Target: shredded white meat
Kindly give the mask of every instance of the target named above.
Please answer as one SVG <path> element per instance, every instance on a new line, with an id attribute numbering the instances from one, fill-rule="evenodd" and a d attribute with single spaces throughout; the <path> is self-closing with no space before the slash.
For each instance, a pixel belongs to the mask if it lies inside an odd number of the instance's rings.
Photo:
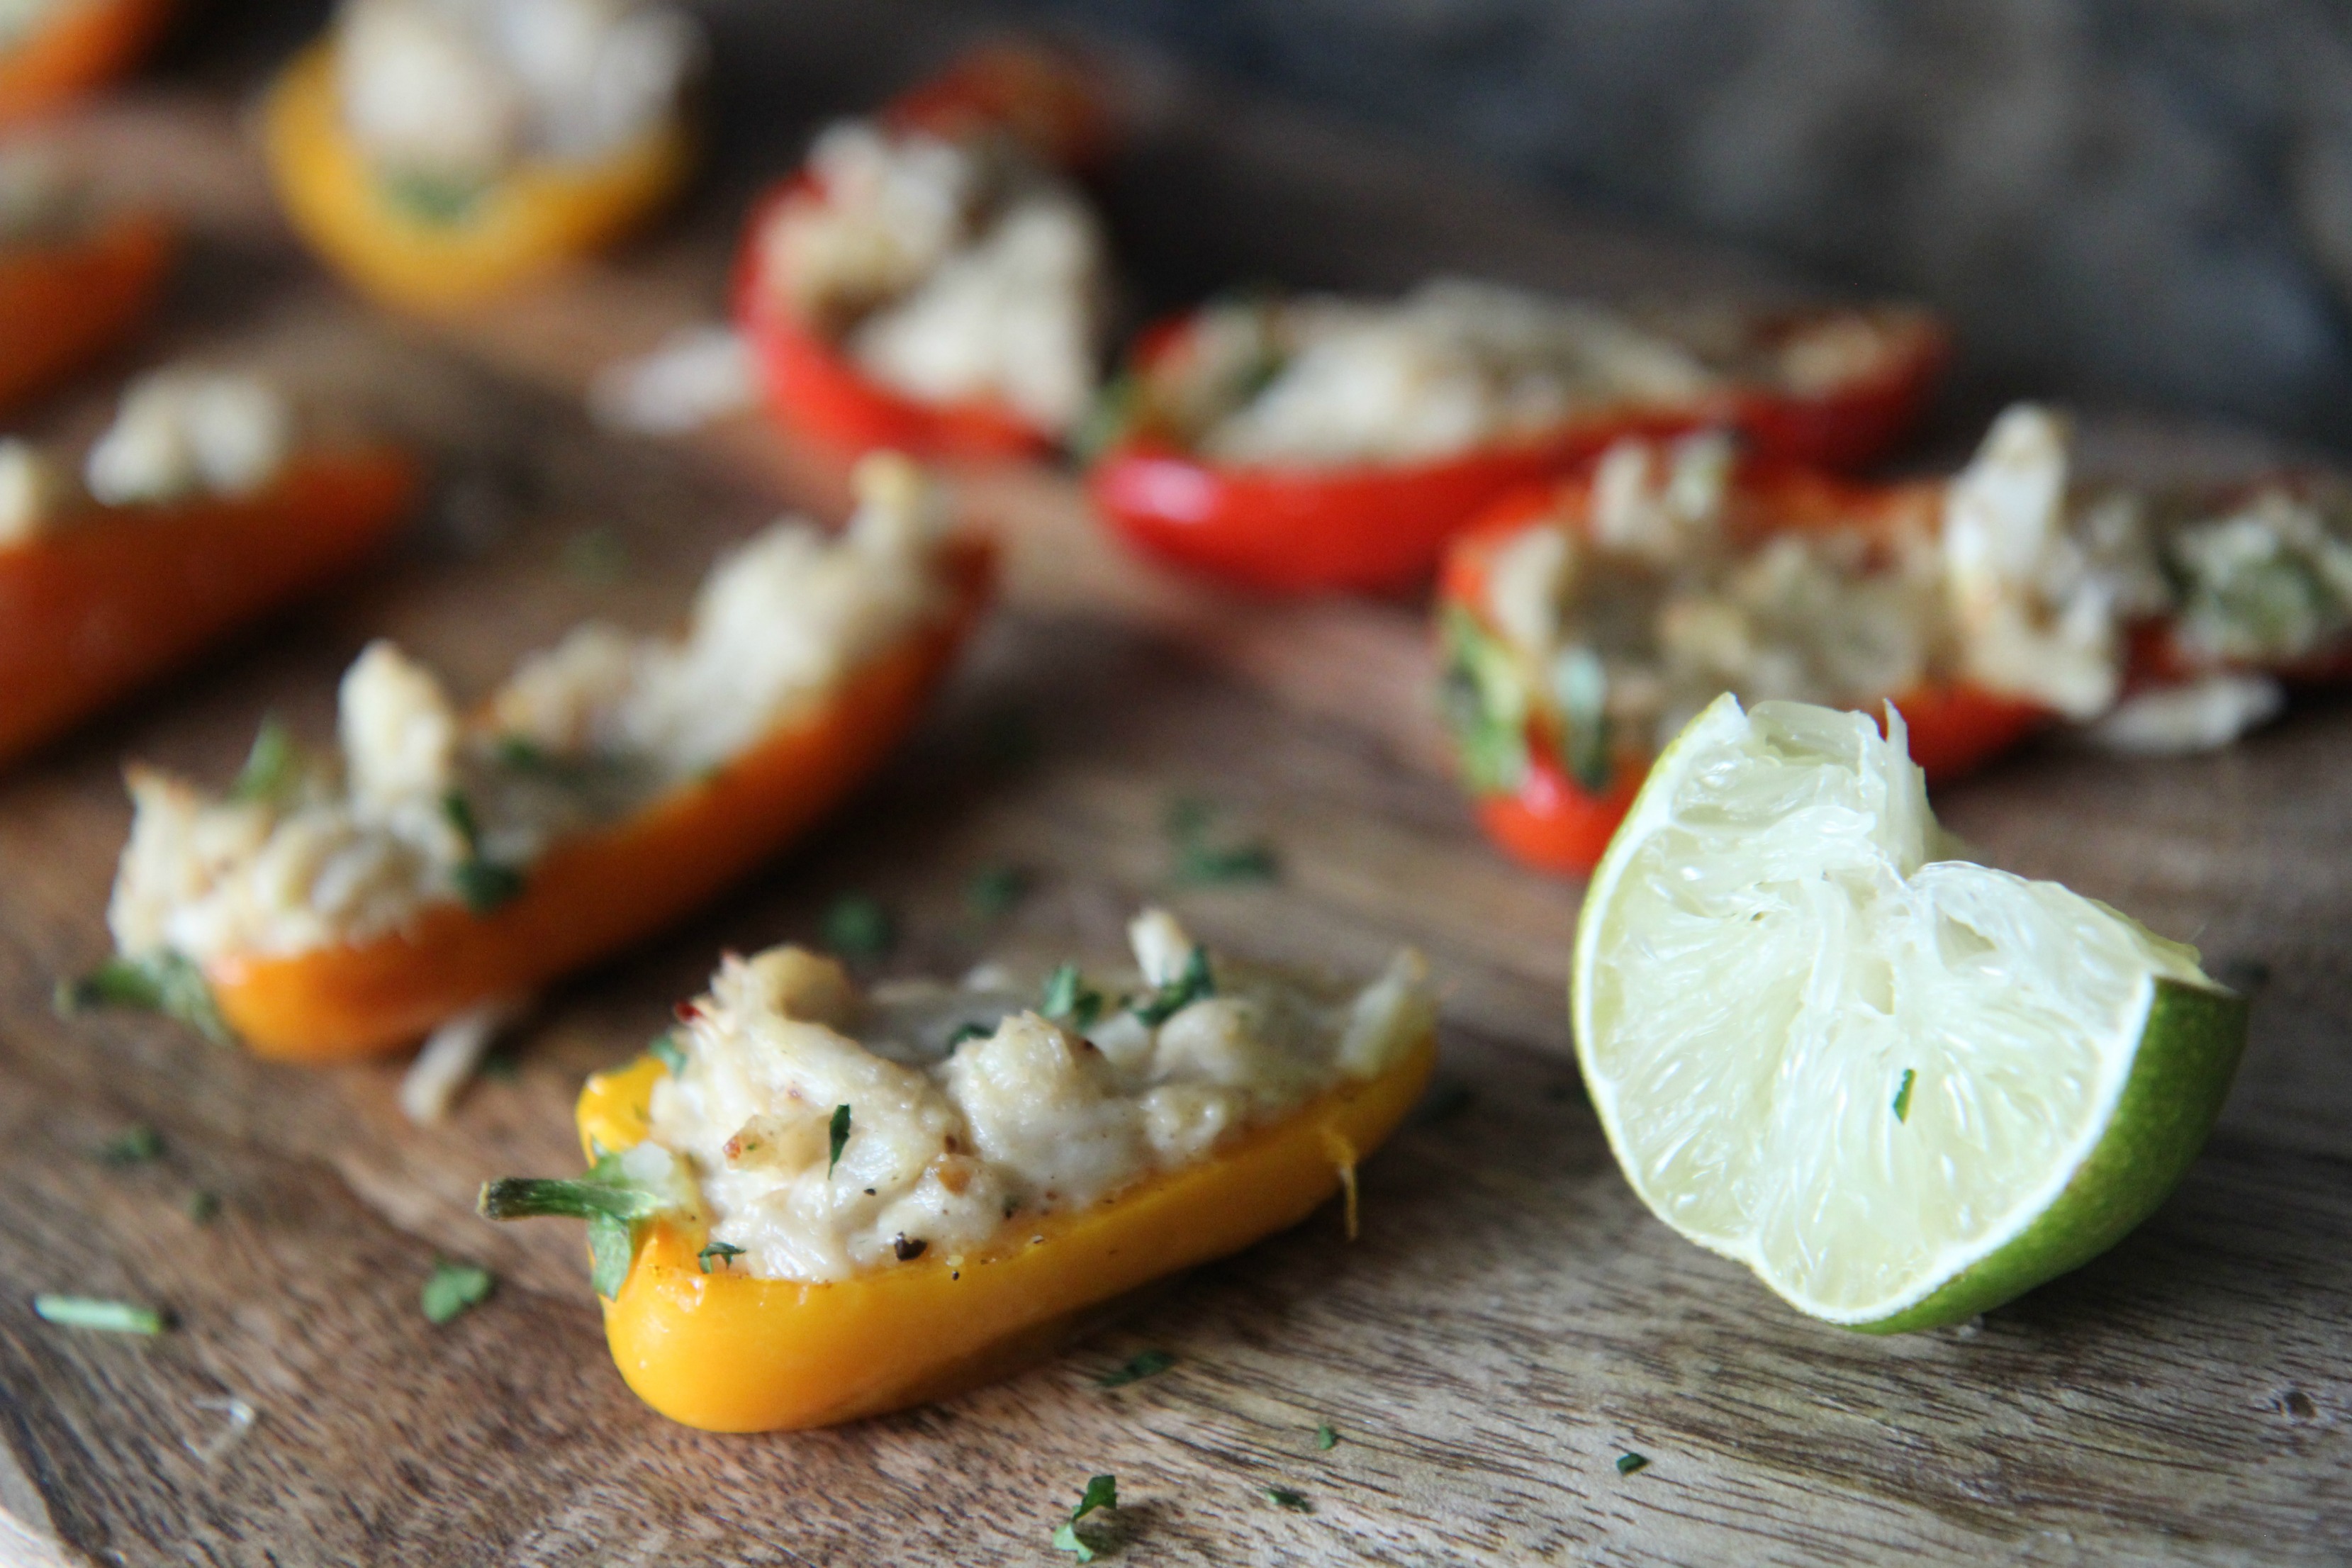
<path id="1" fill-rule="evenodd" d="M 335 66 L 343 121 L 356 142 L 386 175 L 466 188 L 488 184 L 526 158 L 583 163 L 614 154 L 674 114 L 682 86 L 701 55 L 700 30 L 681 9 L 647 0 L 344 0 L 337 20 Z"/>
<path id="2" fill-rule="evenodd" d="M 1030 996 L 1006 990 L 901 984 L 862 995 L 833 961 L 789 946 L 725 962 L 680 1036 L 685 1068 L 654 1086 L 650 1136 L 696 1176 L 713 1240 L 744 1249 L 736 1266 L 766 1278 L 837 1279 L 925 1254 L 952 1258 L 985 1247 L 1043 1215 L 1099 1203 L 1147 1175 L 1203 1159 L 1232 1133 L 1271 1119 L 1339 1081 L 1370 1079 L 1392 1067 L 1434 1026 L 1424 964 L 1408 951 L 1362 990 L 1327 986 L 1223 960 L 1211 961 L 1213 994 L 1191 1000 L 1153 1026 L 1118 1003 L 1117 975 L 1094 980 L 1113 994 L 1105 1016 L 1087 1027 L 1041 1016 Z M 1130 928 L 1142 991 L 1155 991 L 1185 973 L 1192 940 L 1164 911 L 1148 910 Z M 837 1107 L 849 1107 L 849 1133 L 834 1163 L 830 1127 Z"/>
<path id="3" fill-rule="evenodd" d="M 1005 136 L 948 140 L 853 120 L 822 133 L 807 161 L 811 188 L 785 202 L 761 239 L 764 283 L 794 314 L 823 334 L 839 338 L 862 369 L 887 386 L 929 404 L 997 401 L 1048 434 L 1066 434 L 1087 412 L 1097 382 L 1097 360 L 1107 323 L 1108 250 L 1097 219 L 1076 188 Z"/>

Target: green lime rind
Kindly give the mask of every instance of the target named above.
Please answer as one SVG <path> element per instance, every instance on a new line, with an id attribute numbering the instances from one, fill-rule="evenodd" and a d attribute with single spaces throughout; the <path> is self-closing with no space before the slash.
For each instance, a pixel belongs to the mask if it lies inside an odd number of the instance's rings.
<path id="1" fill-rule="evenodd" d="M 1891 1334 L 1948 1326 L 1996 1308 L 2107 1250 L 2163 1205 L 2200 1152 L 2218 1117 L 2242 1053 L 2247 1033 L 2248 1004 L 2240 994 L 2158 977 L 2132 1068 L 2105 1131 L 2057 1199 L 2021 1232 L 1909 1307 L 1880 1320 L 1840 1325 L 1868 1334 Z"/>

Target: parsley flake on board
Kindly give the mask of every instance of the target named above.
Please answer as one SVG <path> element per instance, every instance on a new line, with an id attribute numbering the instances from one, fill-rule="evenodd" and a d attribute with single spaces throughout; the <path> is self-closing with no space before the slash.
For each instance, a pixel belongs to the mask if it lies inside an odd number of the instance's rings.
<path id="1" fill-rule="evenodd" d="M 96 1007 L 128 1007 L 161 1013 L 184 1024 L 215 1045 L 234 1044 L 234 1036 L 219 1011 L 201 970 L 191 961 L 175 952 L 162 951 L 134 958 L 117 955 L 79 979 L 59 982 L 53 999 L 57 1012 L 66 1017 Z"/>
<path id="2" fill-rule="evenodd" d="M 1304 1494 L 1290 1489 L 1276 1487 L 1265 1488 L 1264 1495 L 1269 1502 L 1288 1511 L 1311 1514 L 1314 1510 L 1313 1506 Z"/>
<path id="3" fill-rule="evenodd" d="M 714 1259 L 722 1270 L 731 1264 L 733 1259 L 743 1255 L 745 1249 L 727 1243 L 714 1241 L 700 1248 L 696 1255 L 701 1272 L 707 1275 L 711 1272 Z"/>
<path id="4" fill-rule="evenodd" d="M 1629 1451 L 1621 1455 L 1615 1461 L 1615 1466 L 1620 1475 L 1631 1475 L 1647 1468 L 1650 1462 L 1646 1457 L 1637 1452 Z"/>
<path id="5" fill-rule="evenodd" d="M 1899 1123 L 1906 1123 L 1916 1079 L 1916 1070 L 1906 1068 L 1903 1073 L 1898 1089 L 1892 1102 L 1892 1110 Z"/>
<path id="6" fill-rule="evenodd" d="M 160 1157 L 163 1151 L 163 1140 L 153 1127 L 139 1123 L 101 1145 L 96 1152 L 97 1159 L 106 1166 L 121 1167 L 145 1163 Z"/>
<path id="7" fill-rule="evenodd" d="M 851 1134 L 852 1121 L 852 1110 L 848 1104 L 841 1104 L 835 1108 L 829 1121 L 829 1155 L 827 1175 L 830 1179 Z"/>
<path id="8" fill-rule="evenodd" d="M 1100 993 L 1086 985 L 1076 963 L 1065 961 L 1046 978 L 1039 1008 L 1047 1018 L 1083 1033 L 1099 1018 L 1105 999 Z"/>
<path id="9" fill-rule="evenodd" d="M 1055 1533 L 1053 1543 L 1059 1550 L 1071 1552 L 1079 1563 L 1092 1563 L 1097 1554 L 1095 1547 L 1077 1532 L 1078 1522 L 1096 1510 L 1118 1508 L 1116 1477 L 1109 1474 L 1098 1474 L 1090 1478 L 1075 1510 Z"/>
<path id="10" fill-rule="evenodd" d="M 32 1306 L 37 1315 L 44 1321 L 63 1327 L 152 1337 L 162 1334 L 168 1325 L 165 1316 L 155 1309 L 122 1300 L 43 1292 L 34 1297 Z"/>
<path id="11" fill-rule="evenodd" d="M 835 901 L 824 917 L 822 930 L 824 944 L 838 955 L 856 960 L 877 960 L 887 955 L 896 942 L 895 921 L 879 902 L 866 895 L 847 894 Z"/>
<path id="12" fill-rule="evenodd" d="M 1173 800 L 1164 816 L 1164 826 L 1174 849 L 1171 876 L 1180 885 L 1207 885 L 1230 882 L 1274 880 L 1279 874 L 1278 859 L 1270 847 L 1259 841 L 1223 844 L 1211 841 L 1208 831 L 1217 810 L 1212 804 L 1190 795 Z"/>
<path id="13" fill-rule="evenodd" d="M 216 1194 L 205 1189 L 196 1189 L 188 1194 L 183 1204 L 184 1212 L 192 1223 L 200 1226 L 207 1225 L 219 1215 L 223 1203 Z"/>
<path id="14" fill-rule="evenodd" d="M 1315 1447 L 1319 1451 L 1328 1451 L 1336 1447 L 1339 1439 L 1336 1430 L 1328 1424 L 1320 1424 L 1315 1430 Z"/>
<path id="15" fill-rule="evenodd" d="M 1196 944 L 1190 951 L 1183 972 L 1146 998 L 1130 1000 L 1129 1008 L 1145 1025 L 1155 1027 L 1195 1001 L 1217 994 L 1205 949 Z"/>
<path id="16" fill-rule="evenodd" d="M 965 886 L 965 901 L 972 913 L 984 919 L 1002 918 L 1019 904 L 1029 889 L 1030 879 L 1020 868 L 1007 865 L 982 868 L 973 873 Z"/>
<path id="17" fill-rule="evenodd" d="M 1177 1358 L 1166 1351 L 1155 1349 L 1139 1352 L 1119 1367 L 1099 1376 L 1097 1381 L 1098 1386 L 1107 1389 L 1121 1387 L 1162 1373 L 1174 1365 Z"/>
<path id="18" fill-rule="evenodd" d="M 428 1321 L 436 1325 L 446 1323 L 489 1298 L 496 1281 L 487 1268 L 445 1258 L 436 1259 L 433 1272 L 423 1284 L 420 1295 L 422 1310 Z"/>

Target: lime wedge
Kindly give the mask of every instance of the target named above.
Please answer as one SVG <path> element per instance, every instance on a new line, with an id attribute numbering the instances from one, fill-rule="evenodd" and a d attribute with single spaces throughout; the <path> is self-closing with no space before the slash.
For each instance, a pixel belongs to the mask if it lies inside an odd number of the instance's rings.
<path id="1" fill-rule="evenodd" d="M 1743 1263 L 1801 1311 L 1865 1331 L 1897 1331 L 1958 1321 L 2000 1303 L 2109 1247 L 2159 1205 L 2197 1153 L 2216 1118 L 2244 1042 L 2245 1003 L 2202 973 L 2196 953 L 2071 890 L 1950 857 L 1895 713 L 1885 740 L 1867 716 L 1794 703 L 1761 702 L 1747 712 L 1727 694 L 1699 715 L 1659 759 L 1590 884 L 1574 954 L 1571 1006 L 1580 1067 L 1617 1160 L 1643 1201 L 1684 1237 Z"/>

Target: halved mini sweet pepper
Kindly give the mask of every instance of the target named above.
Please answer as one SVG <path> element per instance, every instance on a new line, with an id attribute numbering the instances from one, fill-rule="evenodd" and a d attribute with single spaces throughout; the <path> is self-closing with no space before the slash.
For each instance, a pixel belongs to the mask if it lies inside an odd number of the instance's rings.
<path id="1" fill-rule="evenodd" d="M 692 137 L 677 116 L 663 118 L 612 154 L 590 163 L 523 161 L 485 187 L 446 205 L 399 199 L 346 129 L 338 104 L 333 43 L 321 43 L 296 57 L 268 92 L 263 149 L 278 195 L 294 228 L 359 290 L 392 307 L 430 312 L 450 311 L 481 300 L 617 240 L 648 216 L 683 181 L 692 161 Z"/>
<path id="2" fill-rule="evenodd" d="M 1062 437 L 1005 400 L 987 396 L 932 402 L 887 384 L 860 366 L 841 342 L 796 310 L 774 274 L 768 237 L 786 208 L 819 199 L 822 186 L 805 168 L 784 179 L 755 203 L 745 227 L 732 287 L 733 314 L 754 353 L 770 407 L 787 428 L 851 454 L 887 448 L 919 455 L 981 459 L 1039 457 L 1053 450 Z M 1046 50 L 999 45 L 976 50 L 887 104 L 876 118 L 885 133 L 920 132 L 950 143 L 991 136 L 1009 137 L 1048 168 L 1080 175 L 1100 163 L 1110 142 L 1109 118 L 1096 90 L 1074 62 Z"/>
<path id="3" fill-rule="evenodd" d="M 25 121 L 64 104 L 130 70 L 161 33 L 173 12 L 173 0 L 62 0 L 24 37 L 0 51 L 0 128 Z"/>
<path id="4" fill-rule="evenodd" d="M 677 1044 L 589 1081 L 577 1104 L 578 1126 L 593 1171 L 579 1181 L 497 1181 L 484 1187 L 480 1207 L 492 1219 L 551 1215 L 587 1218 L 611 1353 L 631 1388 L 664 1415 L 717 1432 L 793 1429 L 837 1424 L 949 1396 L 1016 1370 L 1065 1344 L 1088 1311 L 1150 1281 L 1241 1249 L 1298 1223 L 1344 1187 L 1353 1234 L 1355 1167 L 1396 1129 L 1425 1087 L 1436 1058 L 1432 1017 L 1423 998 L 1387 1022 L 1391 1034 L 1368 1077 L 1342 1073 L 1334 1084 L 1220 1138 L 1185 1162 L 1126 1181 L 1086 1203 L 1030 1213 L 1014 1199 L 984 1243 L 935 1244 L 903 1231 L 871 1266 L 823 1281 L 753 1274 L 744 1247 L 713 1241 L 710 1206 L 689 1162 L 652 1141 L 648 1109 L 663 1079 L 687 1066 Z M 1034 1012 L 962 1027 L 944 1050 L 992 1050 L 1012 1035 L 1058 1062 L 1101 1057 L 1066 1016 L 1051 1024 Z M 865 1126 L 854 1103 L 832 1109 L 828 1163 L 818 1110 L 809 1175 L 845 1187 Z M 728 1140 L 724 1160 L 765 1160 L 761 1138 L 791 1138 L 792 1128 L 761 1116 Z M 975 1181 L 971 1138 L 992 1158 L 988 1133 L 957 1128 L 936 1168 Z M 1192 948 L 1190 995 L 1213 994 L 1207 962 Z M 1007 1091 L 1003 1061 L 982 1075 L 992 1095 Z M 788 1017 L 769 1022 L 763 1032 L 809 1027 Z M 856 1048 L 829 1035 L 818 1049 Z M 810 955 L 779 950 L 806 969 Z"/>
<path id="5" fill-rule="evenodd" d="M 1714 671 L 1717 683 L 1787 680 L 1797 647 L 1815 637 L 1827 648 L 1879 636 L 1895 620 L 1933 623 L 1940 613 L 1932 545 L 1941 504 L 1941 488 L 1931 484 L 1863 485 L 1768 459 L 1745 458 L 1720 474 L 1713 520 L 1652 518 L 1663 531 L 1645 541 L 1615 540 L 1613 568 L 1627 579 L 1546 662 L 1532 658 L 1504 623 L 1537 615 L 1549 584 L 1518 590 L 1516 612 L 1498 609 L 1498 578 L 1517 569 L 1507 559 L 1538 529 L 1556 530 L 1570 541 L 1552 552 L 1570 559 L 1600 537 L 1594 478 L 1576 479 L 1509 495 L 1446 552 L 1436 608 L 1446 713 L 1461 772 L 1486 835 L 1514 858 L 1545 871 L 1589 875 L 1634 798 L 1654 758 L 1647 740 L 1612 716 L 1610 683 L 1671 685 L 1670 662 L 1712 644 L 1732 668 Z M 1857 708 L 1890 701 L 1905 716 L 1913 755 L 1935 783 L 1966 774 L 2057 718 L 2043 703 L 1987 689 L 1930 656 L 1894 661 L 1927 669 L 1893 689 L 1852 698 Z M 1730 548 L 1675 535 L 1675 530 L 1706 526 Z M 1635 504 L 1664 507 L 1672 480 Z M 1824 566 L 1801 585 L 1808 548 Z M 1560 571 L 1554 559 L 1529 563 L 1539 574 Z"/>
<path id="6" fill-rule="evenodd" d="M 250 496 L 210 496 L 155 504 L 92 508 L 23 542 L 0 547 L 0 763 L 7 762 L 169 668 L 222 635 L 350 570 L 381 544 L 409 509 L 416 489 L 415 466 L 401 451 L 379 447 L 320 451 L 297 458 L 263 489 Z"/>
<path id="7" fill-rule="evenodd" d="M 787 517 L 727 552 L 705 580 L 680 637 L 639 637 L 594 621 L 529 657 L 471 715 L 460 710 L 431 670 L 383 640 L 366 648 L 340 682 L 336 752 L 311 752 L 268 723 L 235 785 L 217 793 L 147 766 L 128 771 L 136 810 L 107 913 L 117 956 L 60 994 L 61 1007 L 117 1003 L 169 1011 L 205 1033 L 279 1058 L 326 1062 L 389 1051 L 425 1037 L 481 1042 L 488 1017 L 522 1002 L 547 982 L 647 933 L 709 897 L 806 827 L 866 776 L 910 725 L 987 598 L 994 554 L 986 540 L 956 531 L 943 495 L 902 457 L 878 454 L 859 466 L 859 509 L 837 533 Z"/>
<path id="8" fill-rule="evenodd" d="M 964 539 L 948 544 L 954 607 L 851 675 L 836 691 L 707 775 L 675 786 L 621 820 L 560 839 L 528 869 L 517 892 L 486 909 L 447 900 L 432 904 L 392 935 L 285 956 L 225 956 L 204 966 L 204 977 L 226 1025 L 258 1055 L 310 1062 L 352 1059 L 397 1049 L 475 1006 L 530 994 L 551 980 L 656 931 L 708 900 L 814 823 L 864 779 L 908 730 L 982 607 L 992 578 L 993 553 L 984 542 Z"/>
<path id="9" fill-rule="evenodd" d="M 1427 579 L 1447 542 L 1504 494 L 1585 463 L 1622 438 L 1660 438 L 1710 426 L 1739 429 L 1760 456 L 1793 462 L 1851 468 L 1882 457 L 1923 413 L 1949 355 L 1948 334 L 1932 319 L 1913 310 L 1755 311 L 1737 319 L 1732 351 L 1714 353 L 1725 369 L 1706 389 L 1669 397 L 1629 396 L 1571 412 L 1540 434 L 1484 442 L 1443 456 L 1383 461 L 1222 460 L 1204 453 L 1170 409 L 1179 396 L 1160 384 L 1182 374 L 1209 318 L 1208 310 L 1159 324 L 1139 338 L 1111 400 L 1111 436 L 1088 472 L 1095 507 L 1131 542 L 1169 561 L 1253 588 L 1279 592 L 1403 590 Z M 1808 375 L 1802 385 L 1738 367 L 1768 361 L 1804 333 L 1839 341 L 1852 369 Z M 1242 390 L 1253 398 L 1271 383 L 1280 364 L 1269 362 L 1246 377 Z"/>
<path id="10" fill-rule="evenodd" d="M 127 214 L 108 219 L 87 232 L 26 244 L 0 245 L 0 411 L 5 411 L 122 342 L 156 302 L 173 249 L 169 225 L 150 215 Z"/>

